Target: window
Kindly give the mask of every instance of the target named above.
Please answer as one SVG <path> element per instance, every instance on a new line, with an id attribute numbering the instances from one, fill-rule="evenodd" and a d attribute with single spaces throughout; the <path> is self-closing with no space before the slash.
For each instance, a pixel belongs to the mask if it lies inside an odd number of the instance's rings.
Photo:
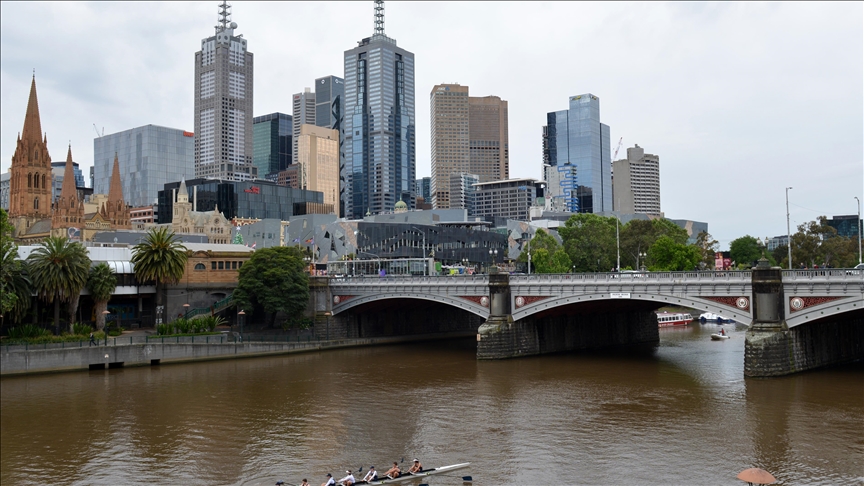
<path id="1" fill-rule="evenodd" d="M 197 263 L 194 268 L 194 270 L 198 271 L 207 269 L 203 263 Z"/>
<path id="2" fill-rule="evenodd" d="M 238 267 L 237 268 L 237 263 L 238 262 L 234 261 L 232 263 L 231 261 L 231 266 L 232 270 L 236 270 Z"/>
<path id="3" fill-rule="evenodd" d="M 224 263 L 226 262 L 220 261 L 218 263 L 218 268 L 219 270 L 223 270 L 224 268 Z"/>
<path id="4" fill-rule="evenodd" d="M 211 262 L 211 270 L 216 270 L 217 268 L 217 264 L 214 260 L 214 262 Z"/>

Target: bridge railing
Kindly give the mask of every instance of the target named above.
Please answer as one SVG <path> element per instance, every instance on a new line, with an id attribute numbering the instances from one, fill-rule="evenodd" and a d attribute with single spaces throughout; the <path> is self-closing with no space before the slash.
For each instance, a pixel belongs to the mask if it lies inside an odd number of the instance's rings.
<path id="1" fill-rule="evenodd" d="M 783 280 L 819 280 L 823 279 L 840 280 L 853 280 L 864 281 L 864 270 L 856 269 L 794 269 L 792 270 L 783 270 L 782 273 Z"/>
<path id="2" fill-rule="evenodd" d="M 472 283 L 483 284 L 488 283 L 488 275 L 484 274 L 477 274 L 473 275 L 433 276 L 390 275 L 384 276 L 378 276 L 362 275 L 339 277 L 331 277 L 330 284 L 340 284 L 338 283 L 352 284 L 407 283 L 413 284 L 426 282 L 432 284 L 439 285 L 451 283 L 456 284 L 465 284 Z"/>
<path id="3" fill-rule="evenodd" d="M 753 278 L 750 271 L 688 271 L 684 272 L 620 272 L 553 274 L 510 275 L 510 283 L 529 283 L 533 282 L 554 283 L 598 283 L 602 282 L 611 283 L 621 283 L 629 281 L 636 283 L 679 282 L 684 281 L 698 281 L 749 282 Z"/>

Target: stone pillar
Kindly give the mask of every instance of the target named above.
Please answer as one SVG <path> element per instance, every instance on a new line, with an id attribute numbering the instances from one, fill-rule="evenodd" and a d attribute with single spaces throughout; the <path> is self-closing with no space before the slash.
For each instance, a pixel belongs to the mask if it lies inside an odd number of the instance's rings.
<path id="1" fill-rule="evenodd" d="M 763 377 L 785 375 L 795 371 L 790 355 L 791 341 L 785 319 L 785 303 L 782 280 L 782 270 L 777 267 L 772 268 L 768 266 L 767 260 L 763 257 L 752 271 L 752 292 L 753 320 L 745 338 L 745 361 L 744 376 Z"/>
<path id="2" fill-rule="evenodd" d="M 309 281 L 309 304 L 307 308 L 306 314 L 312 318 L 314 335 L 319 339 L 325 339 L 344 338 L 344 330 L 340 333 L 331 329 L 333 323 L 332 314 L 332 296 L 330 290 L 328 277 L 322 277 L 310 276 Z"/>
<path id="3" fill-rule="evenodd" d="M 524 326 L 514 326 L 510 308 L 510 298 L 509 275 L 500 273 L 494 267 L 489 275 L 489 289 L 490 315 L 486 322 L 479 327 L 477 337 L 478 344 L 477 353 L 478 359 L 497 359 L 521 356 L 528 354 L 537 354 L 536 345 L 536 339 L 530 340 L 535 344 L 521 342 L 520 336 L 524 337 L 528 334 L 533 333 L 533 329 L 524 329 Z"/>

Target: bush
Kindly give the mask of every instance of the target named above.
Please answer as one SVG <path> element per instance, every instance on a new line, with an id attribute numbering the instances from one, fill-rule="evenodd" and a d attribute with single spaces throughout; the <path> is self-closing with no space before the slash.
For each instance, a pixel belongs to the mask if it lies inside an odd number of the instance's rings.
<path id="1" fill-rule="evenodd" d="M 156 335 L 168 335 L 173 333 L 173 324 L 166 323 L 156 324 Z"/>
<path id="2" fill-rule="evenodd" d="M 192 321 L 184 318 L 179 318 L 172 322 L 176 333 L 182 334 L 186 334 L 192 332 L 193 332 L 194 324 Z"/>
<path id="3" fill-rule="evenodd" d="M 93 330 L 93 329 L 90 325 L 82 323 L 74 323 L 72 327 L 73 329 L 72 335 L 86 336 L 90 334 Z"/>
<path id="4" fill-rule="evenodd" d="M 46 337 L 52 335 L 51 331 L 40 327 L 34 324 L 26 324 L 21 326 L 9 328 L 8 335 L 10 339 L 30 339 Z"/>
<path id="5" fill-rule="evenodd" d="M 281 326 L 284 330 L 295 329 L 303 330 L 308 329 L 313 326 L 313 320 L 309 318 L 301 316 L 296 316 L 285 320 L 282 322 L 282 326 Z"/>
<path id="6" fill-rule="evenodd" d="M 197 319 L 196 321 L 200 327 L 195 332 L 210 332 L 214 331 L 216 327 L 226 324 L 227 321 L 222 317 L 218 316 L 208 316 L 201 318 Z"/>

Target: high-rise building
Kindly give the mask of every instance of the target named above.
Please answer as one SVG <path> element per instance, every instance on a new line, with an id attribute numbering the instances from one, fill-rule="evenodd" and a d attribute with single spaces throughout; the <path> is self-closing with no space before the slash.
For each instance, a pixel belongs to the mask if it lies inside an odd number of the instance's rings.
<path id="1" fill-rule="evenodd" d="M 497 218 L 524 221 L 530 221 L 530 209 L 538 195 L 538 187 L 545 183 L 531 179 L 507 179 L 509 180 L 495 181 L 475 184 L 475 215 L 490 220 Z"/>
<path id="2" fill-rule="evenodd" d="M 465 173 L 451 173 L 449 183 L 451 208 L 457 209 L 466 209 L 468 216 L 475 216 L 475 201 L 476 189 L 475 184 L 479 183 L 480 179 L 477 175 Z"/>
<path id="3" fill-rule="evenodd" d="M 469 97 L 469 87 L 456 84 L 442 84 L 434 86 L 430 95 L 432 188 L 432 202 L 435 209 L 458 208 L 452 204 L 449 184 L 451 174 L 468 173 L 477 175 L 481 182 L 497 181 L 509 178 L 508 103 L 495 96 Z"/>
<path id="4" fill-rule="evenodd" d="M 301 188 L 324 193 L 323 203 L 333 206 L 335 214 L 339 215 L 339 134 L 337 130 L 305 124 L 301 126 L 298 144 L 298 156 L 297 163 L 301 176 Z"/>
<path id="5" fill-rule="evenodd" d="M 292 149 L 292 163 L 295 163 L 298 158 L 298 150 L 297 145 L 300 135 L 300 127 L 305 124 L 316 125 L 316 94 L 312 92 L 310 88 L 306 87 L 302 93 L 297 93 L 292 96 L 293 102 L 292 132 L 293 136 Z"/>
<path id="6" fill-rule="evenodd" d="M 201 40 L 201 50 L 195 54 L 194 128 L 195 132 L 194 166 L 196 177 L 213 178 L 228 180 L 251 180 L 258 176 L 256 168 L 253 164 L 253 54 L 247 51 L 247 40 L 240 35 L 235 35 L 236 23 L 230 21 L 230 7 L 224 0 L 220 6 L 220 19 L 214 36 Z"/>
<path id="7" fill-rule="evenodd" d="M 346 185 L 343 194 L 346 218 L 358 218 L 367 213 L 376 214 L 393 211 L 398 200 L 404 201 L 412 210 L 415 206 L 414 187 L 416 167 L 415 148 L 415 115 L 414 54 L 397 46 L 396 41 L 384 35 L 384 12 L 383 1 L 375 1 L 375 31 L 373 35 L 358 42 L 358 46 L 344 52 L 345 107 L 344 132 L 345 162 L 343 172 L 340 176 Z"/>
<path id="8" fill-rule="evenodd" d="M 160 191 L 167 182 L 193 177 L 195 173 L 194 156 L 195 138 L 193 133 L 179 129 L 149 125 L 99 137 L 94 139 L 94 194 L 105 194 L 109 192 L 112 174 L 112 165 L 116 156 L 119 161 L 122 178 L 122 192 L 132 207 L 140 207 L 154 204 Z"/>
<path id="9" fill-rule="evenodd" d="M 661 215 L 659 157 L 651 154 L 645 154 L 644 149 L 637 144 L 632 148 L 627 148 L 627 158 L 613 162 L 613 177 L 614 210 L 623 213 L 637 213 Z"/>
<path id="10" fill-rule="evenodd" d="M 293 123 L 292 116 L 278 112 L 253 118 L 253 162 L 258 171 L 259 178 L 264 178 L 275 181 L 277 174 L 293 162 L 292 156 L 293 134 Z"/>
<path id="11" fill-rule="evenodd" d="M 569 110 L 547 113 L 547 125 L 543 127 L 543 145 L 544 177 L 548 183 L 548 197 L 552 198 L 551 205 L 553 210 L 588 213 L 596 213 L 612 210 L 611 160 L 609 126 L 600 122 L 600 99 L 591 93 L 570 97 Z"/>
<path id="12" fill-rule="evenodd" d="M 330 75 L 315 80 L 316 100 L 316 108 L 315 125 L 336 130 L 339 134 L 339 174 L 343 174 L 344 164 L 344 136 L 342 132 L 344 120 L 344 109 L 345 88 L 344 79 L 336 76 Z M 342 193 L 345 189 L 340 177 L 339 190 L 339 199 L 342 200 Z M 335 204 L 342 212 L 339 216 L 344 217 L 344 211 L 341 204 Z"/>
<path id="13" fill-rule="evenodd" d="M 431 202 L 431 177 L 425 177 L 416 179 L 415 190 L 416 196 L 422 197 L 427 202 Z"/>

